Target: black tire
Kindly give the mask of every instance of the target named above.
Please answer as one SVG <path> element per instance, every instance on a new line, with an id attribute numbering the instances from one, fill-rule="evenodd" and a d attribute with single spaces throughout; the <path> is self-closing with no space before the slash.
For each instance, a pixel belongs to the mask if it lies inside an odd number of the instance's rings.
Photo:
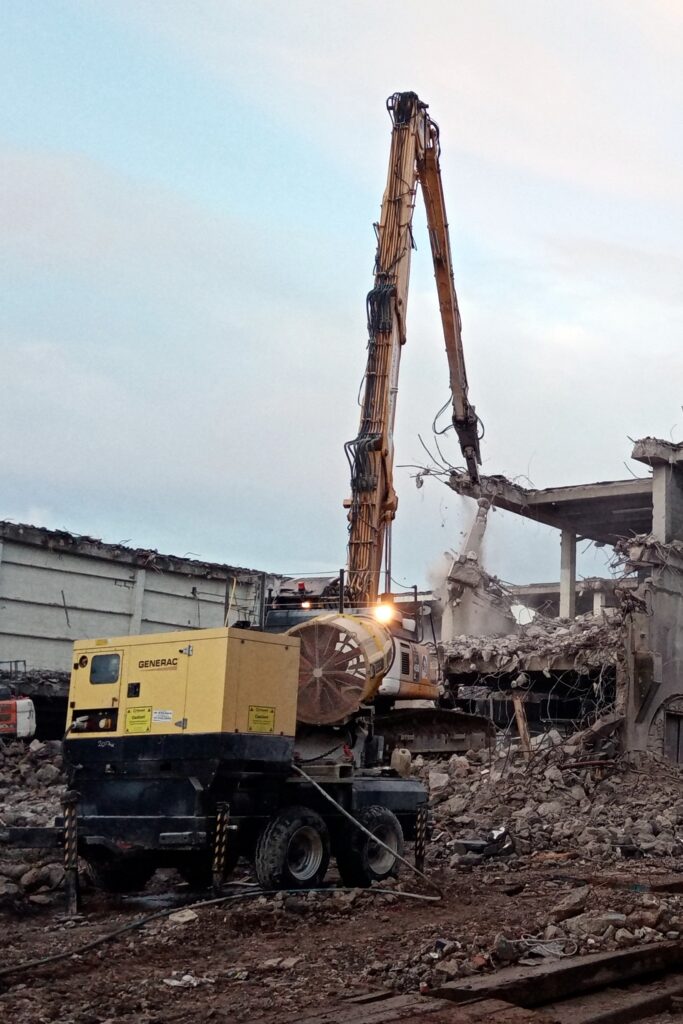
<path id="1" fill-rule="evenodd" d="M 379 882 L 398 874 L 399 862 L 396 855 L 402 856 L 404 849 L 403 831 L 400 822 L 390 810 L 380 805 L 373 805 L 357 815 L 358 821 L 394 851 L 394 855 L 372 840 L 367 834 L 352 826 L 337 838 L 335 853 L 339 873 L 344 884 L 351 887 L 368 887 L 374 882 Z"/>
<path id="2" fill-rule="evenodd" d="M 258 838 L 255 855 L 255 869 L 259 884 L 266 890 L 317 888 L 322 882 L 328 869 L 330 858 L 330 839 L 327 827 L 319 815 L 306 807 L 294 806 L 285 809 L 269 821 Z"/>
<path id="3" fill-rule="evenodd" d="M 100 857 L 88 861 L 89 873 L 95 887 L 107 892 L 121 894 L 142 891 L 156 870 L 153 860 L 146 854 L 127 854 Z"/>
<path id="4" fill-rule="evenodd" d="M 207 851 L 188 853 L 178 862 L 177 869 L 184 881 L 188 883 L 191 889 L 199 891 L 209 888 L 213 881 L 213 855 Z M 233 871 L 239 859 L 240 853 L 236 843 L 228 840 L 225 858 L 224 879 L 229 878 Z"/>

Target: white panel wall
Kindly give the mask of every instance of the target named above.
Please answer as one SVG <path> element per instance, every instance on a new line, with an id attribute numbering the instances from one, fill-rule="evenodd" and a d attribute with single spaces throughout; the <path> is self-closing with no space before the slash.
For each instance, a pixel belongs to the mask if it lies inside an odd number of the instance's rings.
<path id="1" fill-rule="evenodd" d="M 143 569 L 102 558 L 61 552 L 5 539 L 0 541 L 0 669 L 8 667 L 1 662 L 24 660 L 28 669 L 70 670 L 71 646 L 75 639 L 158 632 L 177 629 L 217 627 L 224 624 L 227 598 L 231 598 L 228 623 L 247 618 L 256 624 L 258 617 L 261 576 L 256 576 L 234 587 L 232 579 L 211 579 L 175 572 L 161 572 L 153 568 Z"/>

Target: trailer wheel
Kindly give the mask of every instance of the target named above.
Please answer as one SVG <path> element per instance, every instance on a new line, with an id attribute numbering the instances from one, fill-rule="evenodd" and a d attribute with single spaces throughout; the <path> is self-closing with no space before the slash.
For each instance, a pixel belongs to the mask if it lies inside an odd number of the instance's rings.
<path id="1" fill-rule="evenodd" d="M 373 805 L 357 815 L 358 821 L 390 849 L 381 846 L 359 829 L 352 828 L 337 840 L 335 854 L 340 876 L 345 885 L 355 887 L 367 887 L 374 883 L 398 874 L 398 857 L 403 855 L 404 845 L 403 831 L 399 820 L 389 809 L 380 805 Z"/>
<path id="2" fill-rule="evenodd" d="M 152 859 L 147 854 L 133 854 L 117 855 L 113 854 L 88 860 L 89 873 L 95 887 L 107 892 L 123 894 L 143 890 L 157 868 Z"/>
<path id="3" fill-rule="evenodd" d="M 327 826 L 320 816 L 309 808 L 295 806 L 287 808 L 268 822 L 257 841 L 255 856 L 256 875 L 260 885 L 265 889 L 298 889 L 315 888 L 321 884 L 328 869 L 330 857 L 330 840 Z"/>

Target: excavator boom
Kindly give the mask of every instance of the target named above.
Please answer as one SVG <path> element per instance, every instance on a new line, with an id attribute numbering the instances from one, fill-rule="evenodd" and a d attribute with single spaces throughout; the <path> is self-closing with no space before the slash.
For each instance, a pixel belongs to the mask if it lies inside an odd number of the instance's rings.
<path id="1" fill-rule="evenodd" d="M 411 251 L 413 247 L 412 224 L 417 184 L 421 185 L 426 205 L 429 234 L 449 368 L 454 424 L 470 478 L 477 483 L 480 460 L 478 419 L 469 401 L 461 334 L 461 324 L 455 287 L 439 159 L 439 131 L 427 112 L 427 107 L 414 92 L 394 93 L 386 103 L 393 123 L 388 174 L 377 232 L 377 247 L 373 288 L 367 296 L 368 348 L 358 436 L 344 445 L 351 470 L 351 497 L 345 502 L 349 518 L 348 587 L 353 604 L 360 605 L 374 602 L 379 594 L 383 563 L 386 575 L 385 590 L 390 590 L 391 557 L 390 530 L 397 509 L 397 497 L 393 484 L 394 428 L 401 350 L 406 340 L 406 321 Z"/>
<path id="2" fill-rule="evenodd" d="M 418 156 L 418 173 L 424 199 L 441 317 L 449 369 L 452 404 L 452 419 L 470 479 L 474 484 L 479 482 L 478 467 L 481 463 L 479 440 L 479 421 L 468 397 L 468 386 L 462 341 L 460 314 L 455 286 L 449 235 L 439 158 L 440 152 L 438 126 L 429 121 L 430 138 L 422 156 Z"/>

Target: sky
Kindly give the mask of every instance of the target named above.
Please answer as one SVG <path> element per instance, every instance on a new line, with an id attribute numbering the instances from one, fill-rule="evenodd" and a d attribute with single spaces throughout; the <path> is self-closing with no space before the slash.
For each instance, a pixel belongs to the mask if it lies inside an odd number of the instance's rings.
<path id="1" fill-rule="evenodd" d="M 358 432 L 357 397 L 366 357 L 365 295 L 371 286 L 375 236 L 391 138 L 385 99 L 393 91 L 416 90 L 441 128 L 443 175 L 471 398 L 485 426 L 482 469 L 540 487 L 646 475 L 630 458 L 631 439 L 649 434 L 683 441 L 682 376 L 683 248 L 683 6 L 674 0 L 426 0 L 420 5 L 384 0 L 1 0 L 0 31 L 0 517 L 176 553 L 285 573 L 335 572 L 345 561 L 348 472 L 342 444 Z M 445 550 L 459 546 L 475 510 L 436 478 L 416 489 L 414 468 L 428 463 L 434 415 L 448 398 L 448 378 L 423 210 L 418 198 L 406 344 L 402 359 L 396 430 L 398 513 L 394 528 L 393 575 L 400 585 L 424 584 Z M 515 583 L 559 578 L 559 537 L 555 531 L 499 511 L 492 514 L 484 551 L 488 569 Z M 606 573 L 609 551 L 580 548 L 579 574 Z M 452 433 L 440 442 L 448 462 L 461 464 Z"/>

